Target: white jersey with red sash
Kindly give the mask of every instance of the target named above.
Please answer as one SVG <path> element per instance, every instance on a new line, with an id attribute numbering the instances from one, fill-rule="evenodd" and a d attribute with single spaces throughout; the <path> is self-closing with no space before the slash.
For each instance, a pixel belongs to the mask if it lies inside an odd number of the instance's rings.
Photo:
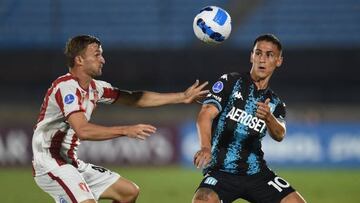
<path id="1" fill-rule="evenodd" d="M 108 83 L 103 81 L 93 79 L 86 90 L 81 87 L 75 77 L 69 73 L 56 79 L 48 90 L 43 102 L 38 120 L 34 132 L 32 141 L 33 157 L 33 164 L 35 176 L 44 174 L 59 166 L 66 164 L 70 164 L 77 167 L 77 151 L 80 141 L 67 121 L 68 117 L 73 113 L 78 112 L 83 112 L 87 120 L 90 120 L 93 111 L 98 103 L 110 104 L 116 101 L 119 96 L 119 90 Z"/>

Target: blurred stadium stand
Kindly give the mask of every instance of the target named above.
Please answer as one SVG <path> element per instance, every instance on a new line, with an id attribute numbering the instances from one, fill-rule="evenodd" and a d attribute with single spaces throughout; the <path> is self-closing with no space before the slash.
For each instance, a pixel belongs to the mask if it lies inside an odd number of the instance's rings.
<path id="1" fill-rule="evenodd" d="M 352 48 L 360 46 L 360 3 L 356 0 L 329 0 L 325 1 L 315 0 L 295 0 L 290 2 L 285 0 L 257 0 L 253 1 L 247 0 L 194 1 L 190 0 L 172 0 L 168 1 L 148 0 L 118 1 L 114 0 L 98 1 L 84 1 L 57 0 L 49 1 L 41 0 L 35 1 L 3 0 L 0 12 L 0 32 L 1 36 L 0 41 L 2 49 L 45 48 L 59 49 L 70 36 L 81 33 L 93 34 L 100 37 L 108 48 L 119 49 L 123 48 L 138 49 L 176 49 L 192 47 L 195 39 L 192 33 L 192 23 L 194 15 L 203 7 L 207 5 L 217 5 L 226 8 L 233 18 L 234 29 L 231 37 L 224 47 L 243 48 L 248 49 L 255 35 L 262 33 L 271 32 L 276 34 L 281 38 L 287 49 L 334 47 Z"/>
<path id="2" fill-rule="evenodd" d="M 328 0 L 324 1 L 316 0 L 295 0 L 291 1 L 281 0 L 269 0 L 258 6 L 236 30 L 235 44 L 241 44 L 245 45 L 252 40 L 254 33 L 260 33 L 269 32 L 276 33 L 282 40 L 286 49 L 329 48 L 352 48 L 360 46 L 360 17 L 360 2 L 356 0 L 348 0 L 344 1 L 338 0 Z"/>

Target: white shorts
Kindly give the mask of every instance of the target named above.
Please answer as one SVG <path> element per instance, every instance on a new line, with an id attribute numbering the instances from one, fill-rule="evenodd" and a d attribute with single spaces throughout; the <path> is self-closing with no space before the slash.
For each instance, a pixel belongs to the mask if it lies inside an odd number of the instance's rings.
<path id="1" fill-rule="evenodd" d="M 102 167 L 80 161 L 79 162 L 79 167 L 77 168 L 69 164 L 62 165 L 46 174 L 39 176 L 34 177 L 35 181 L 40 188 L 49 194 L 54 198 L 56 203 L 75 203 L 84 201 L 90 199 L 98 200 L 103 192 L 120 178 L 120 175 Z"/>

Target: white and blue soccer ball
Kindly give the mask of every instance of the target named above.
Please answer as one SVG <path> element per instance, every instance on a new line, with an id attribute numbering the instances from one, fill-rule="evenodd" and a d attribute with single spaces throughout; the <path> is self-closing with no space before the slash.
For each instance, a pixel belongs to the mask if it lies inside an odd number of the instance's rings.
<path id="1" fill-rule="evenodd" d="M 200 11 L 195 17 L 193 23 L 193 28 L 194 32 L 198 39 L 210 44 L 218 44 L 224 42 L 229 36 L 231 32 L 231 18 L 227 11 L 219 7 L 215 6 L 207 6 L 200 10 Z"/>

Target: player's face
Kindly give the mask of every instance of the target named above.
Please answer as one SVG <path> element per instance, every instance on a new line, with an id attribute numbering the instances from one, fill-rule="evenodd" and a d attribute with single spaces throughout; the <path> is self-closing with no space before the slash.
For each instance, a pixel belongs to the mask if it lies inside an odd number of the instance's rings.
<path id="1" fill-rule="evenodd" d="M 252 68 L 251 71 L 257 79 L 261 80 L 270 77 L 276 68 L 280 66 L 282 63 L 283 58 L 282 58 L 280 50 L 278 49 L 276 45 L 271 42 L 265 41 L 260 41 L 255 44 L 253 51 L 252 51 L 250 60 L 252 64 Z"/>
<path id="2" fill-rule="evenodd" d="M 102 47 L 95 43 L 93 43 L 88 45 L 85 51 L 81 56 L 83 60 L 83 67 L 85 72 L 93 78 L 101 75 L 103 66 L 105 64 L 105 60 L 102 54 L 103 52 Z"/>

